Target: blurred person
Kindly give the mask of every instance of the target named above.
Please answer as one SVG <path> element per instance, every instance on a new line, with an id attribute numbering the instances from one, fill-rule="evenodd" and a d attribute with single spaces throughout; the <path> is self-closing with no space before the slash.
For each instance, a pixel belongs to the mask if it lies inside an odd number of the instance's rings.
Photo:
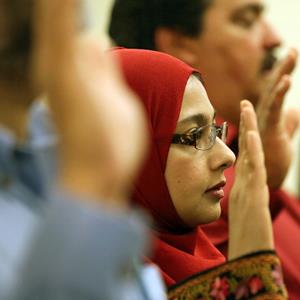
<path id="1" fill-rule="evenodd" d="M 130 187 L 144 155 L 147 135 L 143 112 L 134 95 L 125 85 L 112 59 L 103 53 L 97 41 L 85 40 L 78 41 L 78 9 L 76 0 L 59 1 L 55 0 L 30 1 L 0 0 L 1 25 L 0 40 L 0 260 L 0 299 L 13 299 L 145 299 L 140 269 L 136 261 L 146 246 L 147 234 L 142 216 L 127 209 L 127 199 Z M 28 127 L 32 102 L 42 92 L 47 94 L 52 116 L 59 136 L 58 146 L 54 136 L 40 135 L 33 137 Z M 31 125 L 31 129 L 41 125 L 37 123 Z"/>
<path id="2" fill-rule="evenodd" d="M 259 128 L 265 155 L 268 183 L 270 191 L 270 206 L 272 214 L 276 249 L 283 263 L 284 274 L 291 299 L 298 299 L 300 282 L 299 272 L 300 260 L 296 250 L 300 244 L 300 208 L 298 200 L 284 191 L 281 186 L 287 174 L 292 158 L 292 137 L 299 123 L 299 112 L 291 109 L 285 113 L 281 109 L 291 82 L 290 76 L 297 62 L 297 51 L 292 48 L 282 60 L 277 60 L 276 51 L 282 43 L 281 39 L 264 15 L 265 5 L 264 0 L 163 0 L 159 1 L 125 0 L 116 0 L 113 8 L 108 32 L 117 45 L 130 48 L 154 49 L 168 53 L 182 60 L 201 71 L 205 80 L 208 94 L 221 119 L 230 120 L 230 132 L 227 143 L 237 155 L 237 135 L 239 124 L 239 104 L 242 99 L 249 99 L 255 107 L 258 117 Z M 228 246 L 228 197 L 234 177 L 234 168 L 227 170 L 228 183 L 225 191 L 226 195 L 222 203 L 222 216 L 220 220 L 203 228 L 215 245 L 226 255 Z"/>
<path id="3" fill-rule="evenodd" d="M 226 122 L 217 126 L 215 111 L 208 98 L 199 73 L 181 61 L 166 54 L 147 50 L 119 49 L 114 52 L 119 59 L 127 82 L 140 98 L 146 110 L 149 129 L 151 133 L 150 142 L 150 154 L 135 185 L 132 203 L 144 208 L 153 216 L 152 232 L 155 237 L 153 255 L 147 255 L 148 259 L 159 267 L 166 283 L 169 287 L 168 299 L 267 299 L 287 299 L 280 269 L 280 263 L 274 252 L 272 225 L 268 204 L 269 198 L 263 152 L 253 107 L 249 101 L 241 102 L 240 152 L 236 167 L 236 179 L 230 195 L 229 234 L 229 261 L 225 263 L 225 258 L 209 240 L 199 225 L 212 222 L 219 218 L 221 213 L 221 201 L 226 183 L 225 172 L 235 161 L 234 153 L 224 143 L 227 133 Z"/>

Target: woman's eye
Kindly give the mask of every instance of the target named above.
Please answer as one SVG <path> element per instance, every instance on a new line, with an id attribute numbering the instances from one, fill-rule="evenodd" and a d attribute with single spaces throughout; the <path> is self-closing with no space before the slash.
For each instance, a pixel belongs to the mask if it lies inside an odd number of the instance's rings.
<path id="1" fill-rule="evenodd" d="M 184 134 L 186 135 L 182 135 L 180 138 L 180 139 L 183 144 L 192 145 L 194 144 L 195 140 L 194 136 L 190 134 Z"/>
<path id="2" fill-rule="evenodd" d="M 199 127 L 195 127 L 197 128 L 193 128 L 189 130 L 186 134 L 187 135 L 193 135 L 197 134 L 198 130 L 199 132 Z"/>
<path id="3" fill-rule="evenodd" d="M 201 138 L 203 134 L 203 130 L 198 130 L 200 131 L 195 132 L 194 135 L 197 140 Z"/>
<path id="4" fill-rule="evenodd" d="M 206 126 L 202 127 L 198 127 L 191 130 L 189 134 L 192 135 L 194 140 L 199 140 L 203 135 L 204 134 L 208 131 L 209 127 L 210 126 Z"/>

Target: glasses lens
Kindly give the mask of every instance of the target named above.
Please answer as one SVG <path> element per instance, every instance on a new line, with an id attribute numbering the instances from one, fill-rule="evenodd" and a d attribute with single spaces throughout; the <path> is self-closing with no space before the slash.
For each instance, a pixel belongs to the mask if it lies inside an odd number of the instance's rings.
<path id="1" fill-rule="evenodd" d="M 198 132 L 196 138 L 196 148 L 200 150 L 207 150 L 210 148 L 211 148 L 215 141 L 216 137 L 216 127 L 213 125 L 208 125 L 206 126 L 201 128 L 201 131 Z"/>
<path id="2" fill-rule="evenodd" d="M 221 127 L 221 137 L 220 137 L 223 142 L 226 143 L 228 131 L 228 127 L 227 122 L 224 122 L 222 126 Z"/>
<path id="3" fill-rule="evenodd" d="M 226 122 L 224 122 L 221 127 L 214 125 L 208 125 L 204 127 L 202 127 L 200 131 L 196 134 L 196 148 L 200 150 L 207 150 L 211 148 L 215 143 L 217 135 L 225 144 L 226 140 L 228 131 L 228 126 Z"/>

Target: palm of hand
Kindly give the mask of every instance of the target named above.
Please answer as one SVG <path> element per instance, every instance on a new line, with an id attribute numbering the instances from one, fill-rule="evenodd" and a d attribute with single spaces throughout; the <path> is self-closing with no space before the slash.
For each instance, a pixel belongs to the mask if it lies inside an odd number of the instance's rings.
<path id="1" fill-rule="evenodd" d="M 34 24 L 35 35 L 32 59 L 32 74 L 33 82 L 39 90 L 46 91 L 53 118 L 57 127 L 60 138 L 60 155 L 62 183 L 76 192 L 82 192 L 96 198 L 112 199 L 126 198 L 126 193 L 145 153 L 147 135 L 144 117 L 141 106 L 122 80 L 120 72 L 112 59 L 99 45 L 99 41 L 94 39 L 81 38 L 78 32 L 78 1 L 71 0 L 65 1 L 52 0 L 50 1 L 38 1 L 36 8 L 36 18 Z"/>
<path id="2" fill-rule="evenodd" d="M 268 185 L 272 188 L 276 188 L 280 187 L 284 180 L 288 172 L 292 159 L 293 154 L 292 147 L 292 141 L 290 136 L 287 131 L 283 128 L 283 124 L 278 126 L 270 127 L 265 128 L 261 133 L 263 147 L 265 155 L 265 162 L 267 173 L 267 177 Z"/>
<path id="3" fill-rule="evenodd" d="M 294 133 L 298 126 L 300 115 L 294 109 L 285 114 L 282 112 L 282 108 L 285 96 L 290 86 L 290 76 L 295 66 L 297 58 L 297 52 L 293 49 L 291 49 L 288 54 L 274 69 L 262 93 L 257 105 L 256 110 L 258 121 L 259 131 L 261 136 L 265 157 L 265 162 L 267 173 L 268 183 L 271 188 L 277 188 L 281 186 L 288 172 L 292 159 L 292 138 Z"/>
<path id="4" fill-rule="evenodd" d="M 273 243 L 271 220 L 269 210 L 269 193 L 266 181 L 266 171 L 264 165 L 264 156 L 261 141 L 259 137 L 254 111 L 252 106 L 247 101 L 243 101 L 241 106 L 242 110 L 239 139 L 239 156 L 236 165 L 235 181 L 232 189 L 230 193 L 229 212 L 229 258 L 232 259 L 255 251 L 262 250 L 272 249 Z"/>

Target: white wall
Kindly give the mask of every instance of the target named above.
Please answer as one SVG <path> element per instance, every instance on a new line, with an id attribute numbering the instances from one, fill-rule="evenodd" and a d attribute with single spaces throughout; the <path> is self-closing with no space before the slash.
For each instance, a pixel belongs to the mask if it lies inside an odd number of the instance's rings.
<path id="1" fill-rule="evenodd" d="M 112 5 L 113 1 L 114 0 L 83 0 L 85 1 L 89 4 L 89 8 L 92 19 L 92 26 L 95 32 L 103 36 L 106 32 L 106 26 L 110 16 L 110 9 Z"/>
<path id="2" fill-rule="evenodd" d="M 300 19 L 299 15 L 300 9 L 300 0 L 267 0 L 267 13 L 268 17 L 282 36 L 284 41 L 283 53 L 289 46 L 294 46 L 300 50 L 300 35 L 298 30 L 300 27 Z M 93 21 L 93 25 L 99 35 L 105 33 L 110 10 L 113 0 L 86 0 L 90 2 L 92 9 Z M 295 138 L 294 146 L 295 150 L 295 159 L 292 164 L 291 170 L 285 183 L 286 188 L 295 193 L 300 194 L 300 183 L 299 179 L 300 167 L 300 131 Z M 294 106 L 300 108 L 300 69 L 297 68 L 293 77 L 293 86 L 287 97 L 285 106 L 287 107 Z"/>
<path id="3" fill-rule="evenodd" d="M 280 33 L 284 41 L 284 48 L 287 49 L 287 47 L 293 46 L 300 50 L 300 33 L 299 35 L 300 21 L 299 15 L 300 9 L 300 0 L 288 0 L 284 1 L 280 0 L 268 0 L 268 15 L 270 20 L 272 21 L 276 28 Z M 298 132 L 294 140 L 295 160 L 293 161 L 291 169 L 285 184 L 286 188 L 300 196 L 300 183 L 299 179 L 300 167 L 300 132 Z M 300 68 L 298 66 L 294 73 L 292 87 L 288 95 L 285 107 L 295 107 L 300 108 Z"/>

